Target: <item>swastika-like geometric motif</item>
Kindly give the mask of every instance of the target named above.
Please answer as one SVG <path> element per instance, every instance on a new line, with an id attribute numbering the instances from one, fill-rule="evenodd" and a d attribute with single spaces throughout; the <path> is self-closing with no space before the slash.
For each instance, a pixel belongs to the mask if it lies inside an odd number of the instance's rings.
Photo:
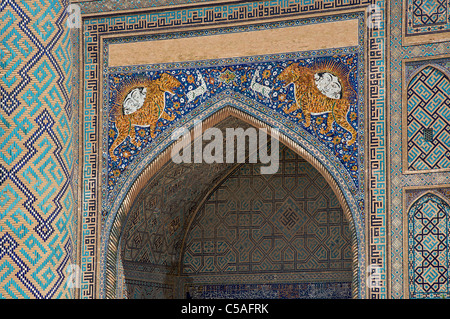
<path id="1" fill-rule="evenodd" d="M 285 227 L 289 230 L 290 230 L 296 225 L 299 218 L 297 214 L 294 210 L 289 209 L 285 211 L 281 217 L 280 220 Z"/>
<path id="2" fill-rule="evenodd" d="M 302 227 L 307 220 L 306 216 L 303 212 L 299 211 L 299 206 L 295 204 L 295 201 L 289 197 L 272 217 L 271 220 L 274 225 L 287 236 L 290 237 L 301 227 Z"/>
<path id="3" fill-rule="evenodd" d="M 70 100 L 71 62 L 71 40 L 69 31 L 65 29 L 66 16 L 65 9 L 68 1 L 51 0 L 31 1 L 5 0 L 0 3 L 0 298 L 72 298 L 75 292 L 68 288 L 65 281 L 67 265 L 75 262 L 74 221 L 73 213 L 76 203 L 71 177 L 74 169 L 72 113 Z"/>
<path id="4" fill-rule="evenodd" d="M 440 197 L 431 193 L 427 193 L 414 203 L 409 211 L 408 222 L 409 235 L 408 233 L 409 282 L 410 298 L 439 298 L 448 296 L 449 290 L 449 236 L 448 238 L 450 209 L 449 204 Z"/>
<path id="5" fill-rule="evenodd" d="M 450 167 L 450 87 L 450 82 L 447 76 L 439 70 L 431 66 L 427 66 L 412 78 L 409 84 L 407 92 L 407 132 L 408 142 L 407 146 L 408 158 L 408 170 L 426 170 L 448 168 Z M 433 130 L 433 137 L 431 141 L 426 140 L 424 134 L 428 128 Z"/>

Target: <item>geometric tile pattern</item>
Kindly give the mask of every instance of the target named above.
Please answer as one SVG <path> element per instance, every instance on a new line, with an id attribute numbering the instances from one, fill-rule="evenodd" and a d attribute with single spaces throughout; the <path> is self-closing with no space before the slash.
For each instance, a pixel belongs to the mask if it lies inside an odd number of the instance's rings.
<path id="1" fill-rule="evenodd" d="M 122 296 L 130 298 L 141 297 L 147 298 L 157 296 L 161 298 L 185 297 L 186 285 L 174 283 L 170 278 L 178 277 L 194 285 L 206 280 L 212 285 L 225 284 L 220 279 L 221 274 L 226 275 L 227 282 L 252 283 L 261 281 L 260 277 L 272 274 L 272 283 L 279 282 L 278 290 L 286 299 L 292 282 L 299 289 L 299 283 L 305 283 L 299 291 L 292 293 L 291 297 L 333 296 L 351 296 L 352 261 L 351 238 L 348 224 L 338 201 L 325 179 L 309 164 L 288 148 L 282 147 L 280 154 L 280 169 L 273 177 L 260 175 L 260 164 L 243 164 L 228 176 L 230 167 L 224 171 L 218 171 L 219 175 L 228 174 L 227 178 L 214 191 L 194 216 L 196 206 L 191 207 L 190 200 L 195 205 L 200 201 L 195 189 L 197 184 L 210 183 L 204 186 L 208 189 L 214 186 L 216 178 L 209 181 L 193 170 L 174 166 L 158 176 L 147 188 L 144 195 L 135 204 L 124 229 L 122 255 L 124 283 L 127 287 Z M 178 193 L 170 194 L 172 189 L 179 189 L 179 184 L 186 185 L 185 177 L 193 178 L 198 182 Z M 182 210 L 173 204 L 177 201 L 184 201 Z M 182 251 L 184 237 L 186 237 L 186 248 Z M 219 208 L 214 211 L 214 203 Z M 341 283 L 341 288 L 333 287 Z M 176 184 L 167 182 L 172 179 Z M 248 276 L 256 276 L 253 280 Z"/>
<path id="2" fill-rule="evenodd" d="M 189 286 L 186 294 L 187 298 L 198 299 L 347 299 L 351 298 L 351 283 L 343 282 L 336 283 L 298 283 L 272 284 L 268 283 L 264 284 L 247 284 L 225 285 L 197 285 Z"/>
<path id="3" fill-rule="evenodd" d="M 383 0 L 373 2 L 378 5 L 381 23 L 377 26 L 367 28 L 367 41 L 370 45 L 370 51 L 367 55 L 369 68 L 367 72 L 370 85 L 367 94 L 369 113 L 368 121 L 363 127 L 368 137 L 367 154 L 365 160 L 369 169 L 365 175 L 367 182 L 367 214 L 368 228 L 366 241 L 368 254 L 367 259 L 369 265 L 376 265 L 382 278 L 387 278 L 388 269 L 386 264 L 387 244 L 387 232 L 386 213 L 388 208 L 387 193 L 388 182 L 386 166 L 387 151 L 386 147 L 388 143 L 386 133 L 387 129 L 386 122 L 388 108 L 383 102 L 386 97 L 386 55 L 387 51 L 386 27 L 387 11 L 385 7 L 388 2 Z M 366 298 L 375 299 L 383 299 L 388 297 L 388 291 L 384 279 L 381 279 L 381 285 L 369 286 Z"/>
<path id="4" fill-rule="evenodd" d="M 308 163 L 288 148 L 284 148 L 280 155 L 280 170 L 270 178 L 259 174 L 259 164 L 244 164 L 227 178 L 211 195 L 199 210 L 189 229 L 184 252 L 182 273 L 197 278 L 214 274 L 226 274 L 230 275 L 260 272 L 268 273 L 279 272 L 319 272 L 326 271 L 348 274 L 351 270 L 352 259 L 350 234 L 348 224 L 336 197 L 324 178 Z"/>
<path id="5" fill-rule="evenodd" d="M 441 71 L 431 66 L 427 66 L 413 77 L 408 86 L 407 95 L 407 132 L 408 142 L 407 146 L 408 156 L 408 169 L 415 171 L 446 168 L 450 168 L 450 82 L 448 77 L 444 75 Z M 431 140 L 426 140 L 427 136 Z"/>
<path id="6" fill-rule="evenodd" d="M 123 231 L 122 240 L 123 251 L 122 256 L 124 268 L 129 271 L 134 263 L 153 265 L 153 272 L 170 272 L 170 263 L 174 260 L 179 260 L 180 248 L 186 225 L 191 211 L 205 195 L 208 190 L 214 185 L 214 180 L 225 174 L 230 170 L 232 165 L 227 163 L 201 164 L 194 165 L 187 163 L 178 164 L 170 162 L 157 172 L 152 182 L 148 183 L 134 203 Z M 227 119 L 215 127 L 245 127 L 246 123 L 233 119 Z"/>
<path id="7" fill-rule="evenodd" d="M 446 12 L 447 5 L 447 1 L 443 0 L 417 0 L 412 2 L 413 10 L 413 26 L 416 27 L 424 25 L 432 25 L 446 22 L 446 18 L 447 10 Z"/>
<path id="8" fill-rule="evenodd" d="M 408 26 L 405 34 L 403 33 L 405 24 L 412 20 L 402 12 L 405 1 L 393 0 L 389 2 L 389 30 L 390 52 L 389 65 L 390 65 L 388 94 L 389 98 L 388 104 L 389 132 L 389 167 L 387 171 L 389 175 L 390 191 L 388 195 L 390 204 L 389 221 L 385 221 L 391 225 L 389 233 L 390 256 L 389 261 L 390 275 L 388 279 L 391 284 L 390 295 L 394 299 L 408 298 L 409 283 L 408 274 L 405 270 L 404 262 L 408 255 L 408 251 L 404 249 L 407 236 L 404 232 L 403 227 L 408 221 L 403 207 L 405 196 L 403 189 L 416 187 L 424 185 L 450 185 L 450 173 L 443 170 L 437 174 L 425 171 L 416 171 L 412 174 L 405 174 L 403 164 L 404 156 L 407 152 L 406 145 L 402 145 L 406 138 L 405 126 L 402 120 L 405 116 L 406 108 L 402 108 L 402 102 L 406 102 L 401 96 L 407 92 L 408 79 L 403 85 L 402 81 L 403 61 L 407 65 L 414 60 L 421 60 L 423 65 L 430 64 L 435 65 L 438 57 L 447 56 L 450 51 L 450 42 L 444 42 L 430 41 L 423 44 L 413 45 L 408 45 L 403 40 L 410 35 L 425 33 L 434 33 L 438 31 L 439 25 L 420 27 L 416 31 Z M 408 7 L 414 0 L 406 1 L 408 15 L 413 11 Z M 449 68 L 445 65 L 438 64 L 444 68 Z"/>
<path id="9" fill-rule="evenodd" d="M 73 144 L 72 113 L 70 99 L 71 61 L 71 43 L 69 33 L 65 28 L 65 7 L 68 1 L 46 0 L 35 2 L 7 0 L 0 3 L 0 286 L 0 298 L 72 298 L 74 292 L 66 286 L 66 266 L 74 262 L 76 251 L 74 239 L 74 211 L 76 204 L 71 176 L 75 167 L 72 152 Z"/>
<path id="10" fill-rule="evenodd" d="M 173 299 L 173 287 L 169 285 L 165 284 L 152 283 L 140 281 L 132 280 L 126 280 L 127 288 L 127 296 L 126 294 L 127 299 Z"/>
<path id="11" fill-rule="evenodd" d="M 414 203 L 409 211 L 408 222 L 408 227 L 409 233 L 408 235 L 409 285 L 410 298 L 437 298 L 448 297 L 450 292 L 449 287 L 449 227 L 450 205 L 438 196 L 430 193 L 427 193 Z"/>
<path id="12" fill-rule="evenodd" d="M 450 5 L 447 0 L 407 0 L 407 10 L 406 15 L 407 23 L 407 35 L 414 35 L 426 33 L 440 32 L 448 30 L 450 27 L 449 19 Z"/>
<path id="13" fill-rule="evenodd" d="M 89 13 L 126 10 L 152 7 L 171 6 L 175 5 L 207 3 L 212 0 L 178 0 L 174 1 L 170 0 L 156 0 L 151 2 L 144 0 L 136 0 L 132 2 L 126 2 L 118 0 L 99 0 L 95 1 L 87 1 L 79 3 L 82 13 Z M 362 0 L 344 1 L 328 0 L 324 2 L 304 1 L 294 0 L 286 0 L 280 3 L 281 10 L 292 13 L 300 13 L 321 12 L 335 10 L 342 10 L 346 8 L 364 7 L 370 4 L 371 0 Z M 242 3 L 244 4 L 234 3 L 222 3 L 215 11 L 219 11 L 223 9 L 225 12 L 237 10 L 241 12 L 251 11 L 255 7 L 261 8 L 262 4 Z M 186 15 L 188 16 L 191 14 L 186 11 Z"/>
<path id="14" fill-rule="evenodd" d="M 170 14 L 143 15 L 125 16 L 118 18 L 94 19 L 86 19 L 84 29 L 84 47 L 86 66 L 84 73 L 85 111 L 89 112 L 85 124 L 85 144 L 83 150 L 87 156 L 83 162 L 83 182 L 86 186 L 83 191 L 81 198 L 86 199 L 81 205 L 84 218 L 83 225 L 91 230 L 88 235 L 83 235 L 83 239 L 96 241 L 95 237 L 108 238 L 107 236 L 95 236 L 96 232 L 101 232 L 94 223 L 92 216 L 96 216 L 93 208 L 99 197 L 97 177 L 100 171 L 98 164 L 102 162 L 101 154 L 97 152 L 98 148 L 96 132 L 103 130 L 99 126 L 100 113 L 97 109 L 100 85 L 107 89 L 106 83 L 100 83 L 98 57 L 107 53 L 107 47 L 103 53 L 99 51 L 102 35 L 108 32 L 111 37 L 130 27 L 144 31 L 161 29 L 177 29 L 192 24 L 195 19 L 195 24 L 201 23 L 206 26 L 212 23 L 217 26 L 224 21 L 231 20 L 239 12 L 239 21 L 246 21 L 257 16 L 263 19 L 293 16 L 301 16 L 305 4 L 298 1 L 293 0 L 281 3 L 258 2 L 233 4 L 222 6 L 206 6 L 195 8 L 194 20 L 180 11 L 181 15 L 174 20 Z M 371 200 L 368 211 L 371 216 L 368 220 L 372 221 L 371 228 L 375 227 L 376 231 L 372 232 L 370 253 L 376 263 L 384 267 L 385 247 L 384 237 L 386 232 L 384 227 L 385 187 L 384 163 L 386 143 L 384 125 L 385 121 L 384 104 L 385 89 L 384 84 L 385 57 L 384 55 L 385 29 L 375 31 L 369 31 L 368 39 L 372 42 L 370 49 L 370 71 L 373 77 L 369 85 L 369 101 L 371 112 L 370 119 L 374 134 L 370 136 L 367 148 L 372 152 L 367 164 L 362 167 L 370 167 L 370 172 L 359 171 L 360 176 L 369 176 L 370 185 L 377 185 L 369 190 Z M 90 279 L 96 271 L 96 265 L 100 265 L 100 273 L 104 274 L 104 256 L 99 256 L 103 261 L 95 262 L 101 252 L 96 252 L 95 245 L 87 245 L 82 247 L 82 252 L 90 256 L 83 263 L 83 268 L 89 269 L 83 272 Z M 342 6 L 332 1 L 325 4 L 319 1 L 314 1 L 314 7 L 308 4 L 308 12 L 328 12 Z M 86 279 L 83 286 L 83 296 L 91 297 L 96 284 Z M 358 1 L 350 3 L 341 3 L 350 7 L 365 8 L 367 3 Z M 376 298 L 384 295 L 383 291 L 372 290 L 371 296 Z M 113 221 L 105 218 L 106 232 Z M 104 275 L 100 279 L 100 294 L 102 294 Z M 378 1 L 381 7 L 384 8 L 384 1 Z M 98 9 L 108 11 L 110 7 L 104 7 Z M 361 122 L 360 130 L 365 129 Z M 209 15 L 213 11 L 218 14 Z M 116 210 L 111 214 L 114 218 Z M 127 184 L 123 189 L 129 189 Z"/>
<path id="15" fill-rule="evenodd" d="M 393 226 L 390 233 L 392 241 L 387 244 L 391 245 L 391 277 L 387 280 L 392 280 L 392 284 L 391 288 L 393 297 L 397 298 L 402 296 L 402 284 L 407 285 L 406 274 L 404 283 L 401 270 L 402 264 L 401 259 L 407 254 L 401 250 L 402 232 L 402 220 L 403 213 L 401 207 L 401 191 L 398 189 L 403 185 L 415 185 L 421 183 L 439 182 L 448 183 L 449 179 L 449 175 L 445 173 L 434 176 L 422 174 L 417 178 L 402 175 L 398 164 L 399 152 L 401 153 L 401 148 L 396 141 L 399 137 L 401 119 L 398 118 L 401 111 L 396 101 L 401 101 L 397 94 L 401 92 L 402 86 L 395 80 L 400 78 L 398 63 L 403 58 L 423 56 L 431 56 L 435 54 L 441 54 L 449 52 L 449 48 L 448 43 L 433 43 L 411 47 L 401 46 L 401 23 L 398 21 L 403 18 L 401 11 L 402 3 L 397 1 L 390 2 L 391 16 L 391 36 L 392 46 L 391 63 L 392 61 L 391 86 L 390 90 L 392 94 L 390 113 L 392 119 L 390 128 L 391 138 L 391 174 L 392 192 L 390 195 L 392 209 L 390 222 Z M 42 49 L 37 42 L 27 41 L 27 36 L 31 37 L 36 33 L 21 33 L 14 39 L 15 33 L 8 39 L 3 38 L 4 34 L 11 34 L 11 30 L 21 22 L 20 26 L 25 29 L 31 29 L 32 22 L 27 22 L 29 17 L 37 16 L 43 12 L 41 5 L 44 1 L 31 4 L 24 1 L 2 1 L 0 13 L 2 22 L 0 28 L 0 40 L 1 44 L 0 63 L 0 69 L 3 71 L 6 65 L 10 68 L 19 69 L 28 63 L 25 59 L 20 60 L 18 55 L 13 55 L 19 52 L 25 58 L 37 60 L 34 54 L 29 55 L 27 51 L 35 53 L 37 48 Z M 17 101 L 13 99 L 8 99 L 8 95 L 0 94 L 2 101 L 1 108 L 4 110 L 0 114 L 0 129 L 7 131 L 2 133 L 1 142 L 4 143 L 4 138 L 8 137 L 9 144 L 1 145 L 7 152 L 1 152 L 4 158 L 0 159 L 0 186 L 2 189 L 1 197 L 2 207 L 17 207 L 15 203 L 19 200 L 18 205 L 22 207 L 21 203 L 24 199 L 11 182 L 9 187 L 5 186 L 5 182 L 8 171 L 4 168 L 8 165 L 6 161 L 10 161 L 13 166 L 25 153 L 19 150 L 21 144 L 15 140 L 13 143 L 13 136 L 31 134 L 28 129 L 27 122 L 24 120 L 26 112 L 14 119 L 15 114 L 13 110 L 20 110 L 17 105 Z M 12 214 L 9 208 L 7 216 L 1 210 L 2 218 L 9 218 L 8 223 L 2 224 L 1 237 L 2 247 L 1 258 L 11 258 L 17 261 L 16 265 L 25 265 L 18 259 L 14 259 L 14 252 L 17 252 L 17 246 L 10 244 L 2 245 L 7 242 L 9 237 L 4 235 L 3 231 L 8 227 L 11 229 L 10 234 L 14 233 L 17 238 L 31 237 L 25 226 L 34 223 L 25 209 L 18 210 Z M 419 33 L 434 32 L 443 27 L 439 25 L 432 25 L 431 22 L 438 22 L 442 13 L 430 11 L 426 12 L 424 1 L 417 1 L 411 0 L 407 4 L 415 2 L 424 4 L 421 8 L 421 12 L 417 11 L 415 15 L 427 23 L 421 28 L 417 27 L 409 33 Z M 21 79 L 28 73 L 21 72 L 15 74 L 6 72 L 2 74 L 0 89 L 6 89 L 9 84 L 12 93 L 16 87 L 25 87 L 26 80 Z M 13 14 L 14 19 L 8 14 L 3 11 L 5 4 L 18 10 L 21 4 L 28 7 L 31 13 L 27 17 Z M 37 93 L 32 88 L 29 94 L 19 94 L 17 100 L 21 99 L 25 102 L 43 103 L 38 98 L 32 99 Z M 11 274 L 12 261 L 8 261 L 9 263 L 0 264 L 1 271 L 9 275 L 0 276 L 0 281 Z M 15 296 L 19 296 L 21 293 L 26 291 L 22 288 L 10 288 L 18 286 L 18 284 L 9 283 L 8 289 L 16 289 Z M 31 124 L 35 126 L 32 115 L 28 119 Z M 38 76 L 43 77 L 43 73 L 36 72 L 33 76 Z M 12 123 L 17 124 L 19 129 L 11 133 L 15 127 Z M 34 24 L 34 30 L 38 29 L 39 22 Z M 4 128 L 14 127 L 9 132 Z M 66 200 L 66 204 L 70 207 L 70 200 Z M 413 19 L 408 17 L 407 21 L 411 21 L 411 27 Z M 11 116 L 7 118 L 7 112 L 11 112 Z M 44 64 L 40 70 L 46 70 Z M 51 29 L 51 26 L 47 24 L 46 28 Z M 13 278 L 24 278 L 19 275 Z M 413 12 L 412 7 L 407 12 Z M 45 19 L 41 19 L 40 22 L 44 23 Z M 91 69 L 87 72 L 96 72 Z M 36 250 L 36 254 L 39 254 L 39 250 Z M 39 248 L 37 244 L 33 247 Z M 417 26 L 420 21 L 417 19 Z M 14 13 L 11 8 L 10 13 Z M 11 25 L 11 21 L 16 19 Z M 99 53 L 94 50 L 94 54 Z M 30 81 L 27 86 L 31 86 Z M 4 260 L 0 258 L 0 263 Z M 42 35 L 46 33 L 41 31 Z M 165 1 L 154 2 L 160 3 Z M 95 99 L 91 95 L 90 98 Z M 36 107 L 36 103 L 32 106 Z M 88 289 L 92 289 L 90 285 Z"/>

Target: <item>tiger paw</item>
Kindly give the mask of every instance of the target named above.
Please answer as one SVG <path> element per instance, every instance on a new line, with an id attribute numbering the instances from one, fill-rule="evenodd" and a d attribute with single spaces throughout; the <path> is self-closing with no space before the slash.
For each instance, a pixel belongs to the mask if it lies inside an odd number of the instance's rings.
<path id="1" fill-rule="evenodd" d="M 110 157 L 111 161 L 115 162 L 116 160 L 117 162 L 117 156 L 113 155 L 115 154 L 110 153 Z"/>
<path id="2" fill-rule="evenodd" d="M 130 140 L 131 143 L 137 147 L 140 147 L 142 144 L 142 142 L 138 140 L 134 137 L 131 137 Z"/>

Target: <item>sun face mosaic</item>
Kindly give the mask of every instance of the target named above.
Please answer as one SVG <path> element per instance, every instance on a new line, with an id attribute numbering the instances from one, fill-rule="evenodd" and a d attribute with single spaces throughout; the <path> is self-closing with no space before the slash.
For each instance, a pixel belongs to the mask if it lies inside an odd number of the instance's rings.
<path id="1" fill-rule="evenodd" d="M 109 193 L 114 190 L 117 180 L 130 164 L 142 156 L 158 135 L 171 126 L 183 126 L 179 120 L 216 95 L 230 90 L 247 97 L 267 106 L 283 121 L 288 119 L 326 145 L 342 163 L 352 177 L 355 185 L 359 185 L 358 167 L 361 163 L 358 156 L 358 130 L 361 123 L 361 102 L 357 96 L 363 85 L 358 80 L 360 54 L 356 53 L 338 55 L 278 60 L 274 61 L 180 69 L 149 70 L 131 73 L 119 72 L 111 73 L 108 78 L 109 84 L 108 150 L 107 189 Z"/>

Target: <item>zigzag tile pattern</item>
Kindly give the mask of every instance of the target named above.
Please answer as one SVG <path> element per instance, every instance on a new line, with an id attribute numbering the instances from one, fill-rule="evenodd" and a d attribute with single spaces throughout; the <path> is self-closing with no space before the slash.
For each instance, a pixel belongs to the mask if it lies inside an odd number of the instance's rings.
<path id="1" fill-rule="evenodd" d="M 74 168 L 72 155 L 73 145 L 72 113 L 70 97 L 71 65 L 71 44 L 69 31 L 65 29 L 65 9 L 67 2 L 56 0 L 27 1 L 5 0 L 0 5 L 0 151 L 0 298 L 73 298 L 73 293 L 66 285 L 66 266 L 74 259 L 73 211 L 75 206 L 71 176 Z"/>

